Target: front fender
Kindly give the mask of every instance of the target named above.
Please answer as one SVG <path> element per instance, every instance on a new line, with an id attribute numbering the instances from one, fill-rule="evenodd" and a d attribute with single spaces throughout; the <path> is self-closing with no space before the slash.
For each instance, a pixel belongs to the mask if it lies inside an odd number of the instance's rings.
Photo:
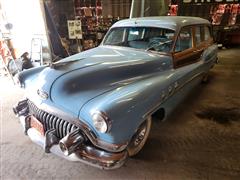
<path id="1" fill-rule="evenodd" d="M 46 66 L 42 66 L 29 69 L 23 71 L 17 74 L 16 77 L 18 78 L 19 82 L 21 85 L 21 87 L 26 88 L 30 86 L 32 86 L 32 84 L 36 79 L 41 71 L 45 69 L 48 66 L 44 65 Z"/>
<path id="2" fill-rule="evenodd" d="M 115 143 L 119 144 L 128 142 L 131 138 L 134 133 L 145 118 L 144 115 L 153 107 L 161 101 L 161 92 L 172 83 L 171 76 L 172 71 L 165 71 L 137 82 L 133 83 L 129 85 L 123 86 L 101 95 L 91 100 L 83 106 L 80 112 L 80 118 L 87 122 L 92 128 L 100 139 L 107 142 L 111 143 Z M 112 122 L 111 130 L 107 133 L 103 134 L 96 131 L 93 125 L 91 115 L 93 111 L 101 111 L 105 113 L 109 117 Z"/>

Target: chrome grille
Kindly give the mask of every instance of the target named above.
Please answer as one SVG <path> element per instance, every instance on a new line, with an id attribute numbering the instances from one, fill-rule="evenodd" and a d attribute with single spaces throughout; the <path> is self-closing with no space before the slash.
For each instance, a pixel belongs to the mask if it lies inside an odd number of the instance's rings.
<path id="1" fill-rule="evenodd" d="M 76 129 L 78 127 L 72 124 L 67 121 L 57 117 L 58 116 L 53 115 L 42 110 L 38 108 L 35 104 L 28 100 L 29 112 L 35 117 L 43 124 L 45 132 L 50 129 L 56 129 L 57 135 L 59 138 L 63 138 L 65 136 L 69 133 Z"/>

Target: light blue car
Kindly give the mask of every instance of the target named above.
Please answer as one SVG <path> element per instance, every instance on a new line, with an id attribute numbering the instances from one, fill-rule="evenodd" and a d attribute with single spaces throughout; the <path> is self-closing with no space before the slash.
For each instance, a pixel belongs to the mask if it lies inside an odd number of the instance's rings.
<path id="1" fill-rule="evenodd" d="M 52 64 L 24 71 L 17 75 L 17 80 L 20 86 L 26 89 L 26 99 L 22 100 L 12 109 L 18 115 L 26 133 L 34 142 L 42 146 L 46 152 L 52 152 L 60 156 L 73 161 L 81 161 L 88 164 L 105 169 L 112 169 L 120 167 L 124 163 L 128 156 L 135 156 L 143 147 L 151 130 L 152 115 L 157 112 L 161 120 L 165 120 L 171 111 L 186 95 L 196 85 L 202 81 L 206 81 L 209 71 L 217 60 L 217 46 L 213 44 L 211 25 L 207 20 L 191 17 L 147 17 L 119 21 L 112 26 L 99 47 L 74 55 Z"/>

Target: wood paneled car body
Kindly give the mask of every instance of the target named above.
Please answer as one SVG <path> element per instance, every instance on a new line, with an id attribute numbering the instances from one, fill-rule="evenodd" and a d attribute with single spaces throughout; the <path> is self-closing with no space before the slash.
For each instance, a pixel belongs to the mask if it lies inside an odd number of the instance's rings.
<path id="1" fill-rule="evenodd" d="M 71 56 L 55 63 L 21 72 L 16 78 L 20 86 L 26 89 L 26 99 L 17 103 L 13 110 L 18 115 L 27 135 L 35 142 L 43 147 L 46 152 L 51 152 L 73 161 L 81 161 L 105 169 L 111 169 L 119 167 L 123 164 L 128 156 L 132 156 L 138 153 L 144 145 L 150 132 L 152 116 L 157 111 L 161 114 L 162 120 L 166 118 L 171 111 L 185 96 L 193 87 L 206 78 L 209 71 L 217 60 L 217 47 L 213 42 L 210 23 L 205 19 L 190 17 L 147 17 L 119 21 L 112 26 L 99 47 Z"/>

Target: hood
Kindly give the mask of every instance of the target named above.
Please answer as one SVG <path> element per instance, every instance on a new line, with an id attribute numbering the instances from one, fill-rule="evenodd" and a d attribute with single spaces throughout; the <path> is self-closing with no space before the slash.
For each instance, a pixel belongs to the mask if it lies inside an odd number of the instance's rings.
<path id="1" fill-rule="evenodd" d="M 172 67 L 171 57 L 166 55 L 153 54 L 153 53 L 126 48 L 101 46 L 96 48 L 80 53 L 62 60 L 42 70 L 39 74 L 35 81 L 35 85 L 37 89 L 48 94 L 48 98 L 55 104 L 73 113 L 78 116 L 80 110 L 83 105 L 92 99 L 104 93 L 112 90 L 135 82 L 153 75 L 155 73 L 163 71 Z"/>

